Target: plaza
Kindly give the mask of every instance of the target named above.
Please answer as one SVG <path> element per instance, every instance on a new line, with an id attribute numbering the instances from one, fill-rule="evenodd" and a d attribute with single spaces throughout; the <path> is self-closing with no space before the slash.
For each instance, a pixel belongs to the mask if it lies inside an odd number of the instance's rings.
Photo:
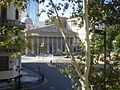
<path id="1" fill-rule="evenodd" d="M 63 56 L 56 56 L 50 55 L 48 56 L 33 56 L 35 57 L 31 56 L 22 56 L 21 60 L 22 62 L 22 67 L 25 69 L 29 70 L 30 72 L 38 74 L 41 73 L 44 75 L 44 82 L 40 83 L 38 83 L 38 84 L 31 87 L 28 88 L 31 88 L 33 90 L 72 90 L 72 83 L 70 79 L 71 78 L 65 77 L 65 75 L 59 71 L 60 68 L 66 66 L 64 65 L 68 65 L 71 64 L 71 60 L 70 58 L 66 58 Z M 50 62 L 52 59 L 52 65 Z M 30 73 L 29 75 L 31 75 Z"/>
<path id="2" fill-rule="evenodd" d="M 24 56 L 26 55 L 22 56 L 21 61 L 23 63 L 32 63 L 36 62 L 41 63 L 50 63 L 51 60 L 53 64 L 54 63 L 72 63 L 72 61 L 70 57 L 68 58 L 67 58 L 64 56 L 54 56 L 51 54 L 43 56 Z M 79 59 L 76 58 L 76 61 L 79 62 L 84 63 L 84 62 L 79 60 Z"/>

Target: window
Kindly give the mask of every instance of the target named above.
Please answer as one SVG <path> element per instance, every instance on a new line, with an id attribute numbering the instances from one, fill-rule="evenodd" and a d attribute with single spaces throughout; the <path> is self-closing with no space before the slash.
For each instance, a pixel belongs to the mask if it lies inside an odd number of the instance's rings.
<path id="1" fill-rule="evenodd" d="M 5 71 L 9 70 L 9 57 L 7 56 L 0 56 L 0 71 Z"/>
<path id="2" fill-rule="evenodd" d="M 7 19 L 7 8 L 5 7 L 1 7 L 1 19 Z"/>
<path id="3" fill-rule="evenodd" d="M 16 14 L 15 15 L 17 16 L 15 16 L 18 21 L 19 17 L 19 13 L 18 10 L 16 10 Z"/>

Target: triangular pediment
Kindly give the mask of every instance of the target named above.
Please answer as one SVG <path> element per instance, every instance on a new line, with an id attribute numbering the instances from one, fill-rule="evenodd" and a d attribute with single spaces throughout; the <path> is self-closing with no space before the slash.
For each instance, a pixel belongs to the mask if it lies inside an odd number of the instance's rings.
<path id="1" fill-rule="evenodd" d="M 49 35 L 47 34 L 52 35 L 52 34 L 55 35 L 53 34 L 57 35 L 61 35 L 60 28 L 59 28 L 55 25 L 49 25 L 45 26 L 33 29 L 27 31 L 26 33 L 30 35 L 33 35 L 32 33 L 34 33 L 34 35 L 39 35 L 44 34 L 45 35 Z M 65 34 L 68 36 L 74 36 L 75 33 L 72 31 L 66 28 L 65 30 Z"/>

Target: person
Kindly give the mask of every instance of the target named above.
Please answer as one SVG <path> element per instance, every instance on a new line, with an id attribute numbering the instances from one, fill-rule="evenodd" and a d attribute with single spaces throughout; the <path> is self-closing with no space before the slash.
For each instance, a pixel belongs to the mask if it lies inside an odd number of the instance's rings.
<path id="1" fill-rule="evenodd" d="M 50 60 L 50 64 L 52 64 L 52 60 Z"/>

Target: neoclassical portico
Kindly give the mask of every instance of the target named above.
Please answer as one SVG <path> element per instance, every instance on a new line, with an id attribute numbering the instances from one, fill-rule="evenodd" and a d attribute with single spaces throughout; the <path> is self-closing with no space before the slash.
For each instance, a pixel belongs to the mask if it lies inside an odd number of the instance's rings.
<path id="1" fill-rule="evenodd" d="M 45 43 L 44 44 L 45 49 L 45 53 L 49 53 L 56 54 L 58 51 L 59 50 L 62 52 L 64 52 L 66 49 L 65 43 L 58 27 L 54 25 L 48 25 L 46 26 L 34 29 L 29 30 L 25 33 L 27 33 L 26 37 L 27 39 L 30 43 L 31 49 L 28 50 L 28 53 L 36 54 L 40 54 L 41 52 L 41 44 Z M 71 50 L 73 50 L 73 41 L 75 33 L 69 30 L 66 30 L 65 32 L 67 39 L 69 45 Z"/>

